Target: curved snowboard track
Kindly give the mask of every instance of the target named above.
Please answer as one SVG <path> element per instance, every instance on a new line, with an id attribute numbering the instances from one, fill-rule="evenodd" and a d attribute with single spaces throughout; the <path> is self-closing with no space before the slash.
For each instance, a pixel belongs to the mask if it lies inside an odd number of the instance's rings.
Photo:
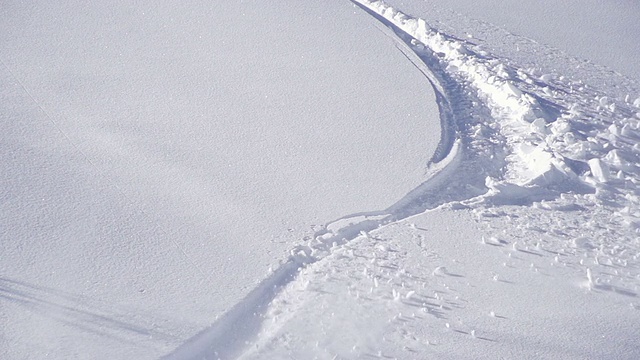
<path id="1" fill-rule="evenodd" d="M 263 317 L 271 302 L 287 284 L 294 280 L 301 269 L 326 257 L 336 247 L 379 227 L 440 206 L 465 207 L 512 205 L 527 205 L 541 201 L 553 202 L 568 194 L 582 194 L 587 201 L 610 201 L 616 196 L 631 209 L 639 208 L 640 198 L 629 184 L 640 182 L 637 167 L 629 157 L 638 153 L 636 143 L 640 136 L 640 120 L 629 119 L 640 114 L 640 99 L 633 104 L 610 100 L 603 94 L 580 83 L 547 75 L 538 75 L 510 64 L 507 59 L 499 59 L 462 40 L 441 33 L 427 25 L 424 20 L 411 17 L 379 1 L 353 0 L 355 4 L 393 31 L 399 40 L 398 48 L 429 79 L 436 94 L 442 126 L 441 141 L 429 164 L 426 181 L 386 210 L 353 214 L 330 222 L 308 242 L 293 249 L 289 258 L 246 297 L 212 325 L 168 355 L 164 359 L 228 359 L 240 356 L 259 334 Z M 619 192 L 608 191 L 613 185 Z"/>
<path id="2" fill-rule="evenodd" d="M 378 228 L 383 225 L 412 215 L 430 208 L 434 208 L 448 201 L 444 198 L 429 202 L 423 201 L 430 192 L 434 194 L 459 164 L 462 154 L 457 137 L 455 113 L 449 95 L 456 88 L 442 86 L 443 79 L 430 68 L 416 64 L 430 81 L 436 94 L 442 125 L 442 138 L 429 164 L 429 176 L 427 180 L 385 211 L 374 211 L 348 215 L 325 224 L 324 229 L 315 233 L 313 243 L 298 246 L 292 250 L 290 258 L 264 280 L 241 301 L 226 313 L 211 326 L 190 339 L 162 359 L 228 359 L 238 357 L 259 332 L 262 317 L 271 302 L 278 294 L 280 290 L 294 279 L 301 268 L 325 257 L 334 245 L 342 244 L 357 237 L 362 233 Z"/>
<path id="3" fill-rule="evenodd" d="M 435 197 L 441 187 L 459 165 L 463 156 L 457 129 L 457 124 L 463 120 L 456 118 L 456 113 L 464 113 L 459 110 L 461 101 L 450 101 L 460 97 L 458 87 L 437 64 L 433 55 L 424 55 L 418 58 L 422 63 L 414 63 L 429 80 L 435 93 L 440 113 L 442 131 L 441 140 L 432 158 L 429 162 L 428 179 L 395 204 L 383 211 L 374 211 L 348 215 L 325 224 L 324 229 L 315 233 L 311 244 L 301 245 L 292 250 L 290 258 L 264 280 L 241 301 L 232 308 L 213 324 L 164 357 L 162 359 L 228 359 L 238 357 L 259 332 L 263 314 L 282 288 L 293 280 L 302 267 L 320 260 L 330 253 L 332 247 L 349 241 L 363 233 L 380 227 L 386 224 L 441 205 L 453 199 L 446 197 Z M 399 35 L 405 47 L 414 39 L 388 22 L 382 21 Z M 405 53 L 408 59 L 414 61 Z"/>

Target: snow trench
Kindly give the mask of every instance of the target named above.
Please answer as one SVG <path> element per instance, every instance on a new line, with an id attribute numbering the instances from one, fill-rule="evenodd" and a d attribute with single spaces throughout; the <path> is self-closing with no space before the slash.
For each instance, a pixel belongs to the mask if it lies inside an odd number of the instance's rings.
<path id="1" fill-rule="evenodd" d="M 331 254 L 333 249 L 361 235 L 385 225 L 437 207 L 448 206 L 453 208 L 510 205 L 529 205 L 535 202 L 559 200 L 567 194 L 579 194 L 596 203 L 617 198 L 628 204 L 626 216 L 640 207 L 640 194 L 635 190 L 640 179 L 637 168 L 640 132 L 640 100 L 615 101 L 579 82 L 550 74 L 537 74 L 535 69 L 522 69 L 464 41 L 442 33 L 428 25 L 425 20 L 409 16 L 380 1 L 351 0 L 355 4 L 397 34 L 399 49 L 429 80 L 435 92 L 441 119 L 441 140 L 428 166 L 425 181 L 385 210 L 351 214 L 327 223 L 312 239 L 292 249 L 289 258 L 244 299 L 212 325 L 168 355 L 164 359 L 225 359 L 237 357 L 254 341 L 261 328 L 262 316 L 280 290 L 294 279 L 302 268 Z M 640 223 L 629 220 L 633 227 Z"/>

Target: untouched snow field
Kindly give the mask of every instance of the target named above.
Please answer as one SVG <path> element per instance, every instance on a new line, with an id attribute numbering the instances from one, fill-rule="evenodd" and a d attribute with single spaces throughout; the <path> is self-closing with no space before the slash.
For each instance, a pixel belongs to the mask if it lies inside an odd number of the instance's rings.
<path id="1" fill-rule="evenodd" d="M 181 49 L 181 61 L 155 62 L 143 61 L 126 73 L 139 78 L 134 89 L 164 91 L 160 97 L 122 95 L 120 106 L 112 107 L 114 93 L 129 89 L 123 83 L 103 95 L 94 77 L 96 69 L 104 69 L 101 55 L 81 60 L 52 51 L 50 46 L 20 45 L 41 24 L 51 25 L 43 34 L 54 33 L 56 17 L 45 12 L 25 31 L 13 13 L 4 24 L 3 45 L 13 57 L 3 55 L 3 105 L 8 129 L 3 136 L 6 152 L 2 234 L 1 354 L 14 358 L 297 359 L 469 359 L 488 358 L 637 359 L 640 315 L 640 86 L 630 77 L 637 74 L 629 32 L 614 45 L 607 32 L 577 22 L 570 27 L 587 31 L 564 38 L 553 34 L 568 27 L 546 18 L 590 19 L 570 10 L 571 1 L 551 12 L 546 3 L 516 7 L 511 0 L 496 10 L 495 1 L 438 3 L 357 0 L 295 7 L 243 3 L 225 9 L 195 10 L 192 3 L 180 8 L 190 36 L 175 38 L 182 27 L 155 19 L 157 42 L 149 46 L 146 34 L 129 44 L 129 54 L 165 53 L 167 42 Z M 311 117 L 296 96 L 286 111 L 252 106 L 273 94 L 276 81 L 284 99 L 307 93 L 312 104 L 334 105 L 334 117 Z M 208 81 L 231 85 L 252 80 L 244 92 L 264 91 L 239 104 L 243 91 L 222 96 L 234 106 L 219 103 Z M 316 50 L 311 59 L 320 60 L 320 43 L 331 49 L 325 65 L 309 69 L 283 55 Z M 638 9 L 627 1 L 613 10 L 602 4 L 606 20 L 624 12 L 613 28 L 637 31 L 626 15 Z M 317 161 L 291 164 L 279 145 L 288 141 L 319 145 L 297 153 Z M 215 57 L 224 40 L 259 37 L 263 40 L 252 43 Z M 57 68 L 29 62 L 38 48 L 57 62 Z M 259 128 L 257 137 L 235 135 L 267 120 L 280 126 Z M 266 184 L 295 169 L 290 185 L 265 188 Z M 230 171 L 218 157 L 222 154 L 249 167 Z M 58 80 L 90 73 L 84 88 Z M 75 7 L 59 11 L 86 30 Z M 154 8 L 168 20 L 178 18 L 176 7 Z M 75 98 L 103 102 L 100 106 L 79 107 Z M 498 11 L 521 13 L 504 25 Z M 190 35 L 207 28 L 207 46 Z M 283 71 L 277 76 L 256 75 L 255 68 Z M 619 59 L 592 51 L 605 44 Z M 133 11 L 124 11 L 116 18 L 134 24 Z M 260 154 L 281 167 L 259 167 Z M 590 35 L 590 49 L 570 40 Z M 251 27 L 224 26 L 245 17 Z M 205 63 L 212 68 L 205 82 L 200 71 Z M 243 64 L 236 78 L 228 77 L 237 62 Z M 346 177 L 354 172 L 362 176 L 359 181 Z M 310 81 L 323 68 L 326 76 Z M 270 146 L 252 147 L 260 139 Z M 297 172 L 314 174 L 309 181 Z M 307 195 L 312 188 L 324 195 Z"/>

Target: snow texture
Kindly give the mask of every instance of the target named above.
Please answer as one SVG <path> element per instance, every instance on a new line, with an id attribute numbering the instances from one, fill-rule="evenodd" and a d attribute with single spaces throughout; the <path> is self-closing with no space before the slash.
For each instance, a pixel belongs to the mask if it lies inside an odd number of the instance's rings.
<path id="1" fill-rule="evenodd" d="M 424 19 L 412 17 L 382 2 L 362 0 L 355 3 L 381 23 L 391 28 L 403 44 L 397 47 L 428 77 L 437 95 L 444 135 L 432 162 L 431 178 L 384 212 L 370 213 L 328 224 L 314 239 L 294 250 L 290 261 L 302 264 L 298 276 L 286 284 L 261 315 L 263 325 L 258 336 L 252 336 L 240 358 L 514 358 L 637 358 L 637 331 L 629 319 L 637 319 L 639 232 L 638 154 L 639 122 L 637 107 L 627 95 L 623 100 L 573 78 L 520 66 L 515 61 L 494 55 L 473 44 L 434 29 Z M 196 354 L 220 355 L 215 348 L 204 349 L 185 344 Z"/>
<path id="2" fill-rule="evenodd" d="M 532 359 L 639 358 L 640 282 L 640 88 L 635 81 L 605 67 L 579 60 L 539 42 L 498 29 L 489 24 L 435 8 L 426 11 L 417 2 L 407 1 L 420 15 L 415 17 L 384 1 L 353 0 L 354 8 L 368 31 L 379 35 L 370 46 L 393 50 L 405 71 L 422 80 L 420 91 L 434 96 L 429 100 L 441 129 L 422 181 L 404 189 L 387 207 L 365 207 L 313 228 L 313 233 L 289 245 L 289 254 L 224 314 L 199 313 L 213 322 L 209 327 L 184 331 L 180 339 L 164 340 L 164 359 L 461 359 L 528 358 Z M 120 326 L 150 338 L 149 344 L 173 332 L 164 330 L 179 323 L 145 328 L 90 310 L 104 305 L 92 305 L 93 299 L 3 278 L 3 303 L 17 309 L 24 304 L 40 311 L 48 307 L 33 306 L 36 301 L 56 305 L 60 314 L 81 314 L 91 331 Z M 0 349 L 16 359 L 28 352 L 11 350 L 7 339 Z M 185 285 L 197 288 L 208 285 L 189 277 Z M 399 80 L 388 94 L 406 87 Z M 384 100 L 390 107 L 398 98 Z M 22 320 L 12 317 L 12 325 Z M 398 145 L 390 139 L 389 148 Z"/>
<path id="3" fill-rule="evenodd" d="M 9 2 L 0 6 L 0 86 L 1 156 L 0 275 L 3 279 L 0 306 L 0 359 L 40 358 L 153 359 L 164 355 L 211 324 L 245 297 L 292 248 L 327 220 L 364 209 L 384 208 L 423 181 L 424 167 L 439 139 L 439 122 L 431 93 L 423 91 L 428 82 L 393 46 L 378 47 L 378 42 L 392 42 L 383 32 L 361 31 L 370 18 L 343 0 L 297 5 L 259 1 L 213 3 L 209 1 L 127 2 Z"/>

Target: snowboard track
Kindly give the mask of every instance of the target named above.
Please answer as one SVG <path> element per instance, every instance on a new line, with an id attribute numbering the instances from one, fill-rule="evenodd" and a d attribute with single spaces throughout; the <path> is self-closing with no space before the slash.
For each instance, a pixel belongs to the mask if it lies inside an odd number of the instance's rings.
<path id="1" fill-rule="evenodd" d="M 297 274 L 305 267 L 321 260 L 331 253 L 333 247 L 345 244 L 361 235 L 386 225 L 432 209 L 444 206 L 458 208 L 489 199 L 488 204 L 494 201 L 487 197 L 493 189 L 487 185 L 486 178 L 504 179 L 510 148 L 509 139 L 517 131 L 509 128 L 513 123 L 512 119 L 495 119 L 496 108 L 501 106 L 480 95 L 477 84 L 473 85 L 472 81 L 455 75 L 445 54 L 431 48 L 398 25 L 359 0 L 350 1 L 392 31 L 398 43 L 396 47 L 425 75 L 434 91 L 439 111 L 441 126 L 441 139 L 427 166 L 426 180 L 387 209 L 351 214 L 329 222 L 306 243 L 295 247 L 288 259 L 253 290 L 212 325 L 184 343 L 163 359 L 226 359 L 239 357 L 254 342 L 260 331 L 264 315 L 270 304 L 285 286 L 297 278 Z M 550 124 L 566 109 L 556 108 L 553 103 L 520 89 L 524 93 L 535 99 L 532 112 L 544 118 Z M 541 198 L 558 197 L 562 191 L 540 193 L 519 185 L 512 185 L 507 182 L 505 186 L 511 186 L 522 192 L 522 204 Z M 468 42 L 430 28 L 431 32 L 447 41 L 464 46 Z M 483 64 L 497 59 L 465 49 L 469 57 Z M 476 136 L 478 129 L 482 129 L 482 136 Z M 493 126 L 484 126 L 486 122 L 491 122 Z M 506 69 L 512 73 L 516 69 Z M 501 127 L 500 120 L 506 125 Z"/>
<path id="2" fill-rule="evenodd" d="M 306 266 L 322 259 L 331 253 L 331 247 L 349 242 L 362 234 L 385 225 L 451 202 L 466 200 L 470 196 L 464 196 L 468 191 L 462 192 L 455 190 L 461 186 L 468 188 L 469 182 L 481 187 L 484 176 L 473 179 L 456 177 L 456 169 L 462 166 L 475 168 L 473 158 L 464 149 L 466 145 L 461 129 L 465 128 L 472 101 L 464 92 L 462 85 L 450 76 L 442 65 L 436 53 L 427 49 L 426 53 L 418 54 L 411 48 L 416 39 L 376 13 L 356 2 L 352 2 L 393 31 L 403 49 L 397 47 L 428 79 L 435 93 L 441 124 L 441 139 L 427 166 L 427 179 L 386 210 L 351 214 L 329 222 L 314 234 L 313 244 L 299 245 L 292 250 L 290 258 L 266 278 L 242 300 L 225 313 L 210 326 L 185 342 L 162 359 L 166 360 L 191 359 L 231 359 L 239 357 L 259 334 L 263 317 L 269 305 L 285 286 L 295 279 L 298 272 Z M 486 192 L 485 188 L 478 190 L 476 196 Z"/>

